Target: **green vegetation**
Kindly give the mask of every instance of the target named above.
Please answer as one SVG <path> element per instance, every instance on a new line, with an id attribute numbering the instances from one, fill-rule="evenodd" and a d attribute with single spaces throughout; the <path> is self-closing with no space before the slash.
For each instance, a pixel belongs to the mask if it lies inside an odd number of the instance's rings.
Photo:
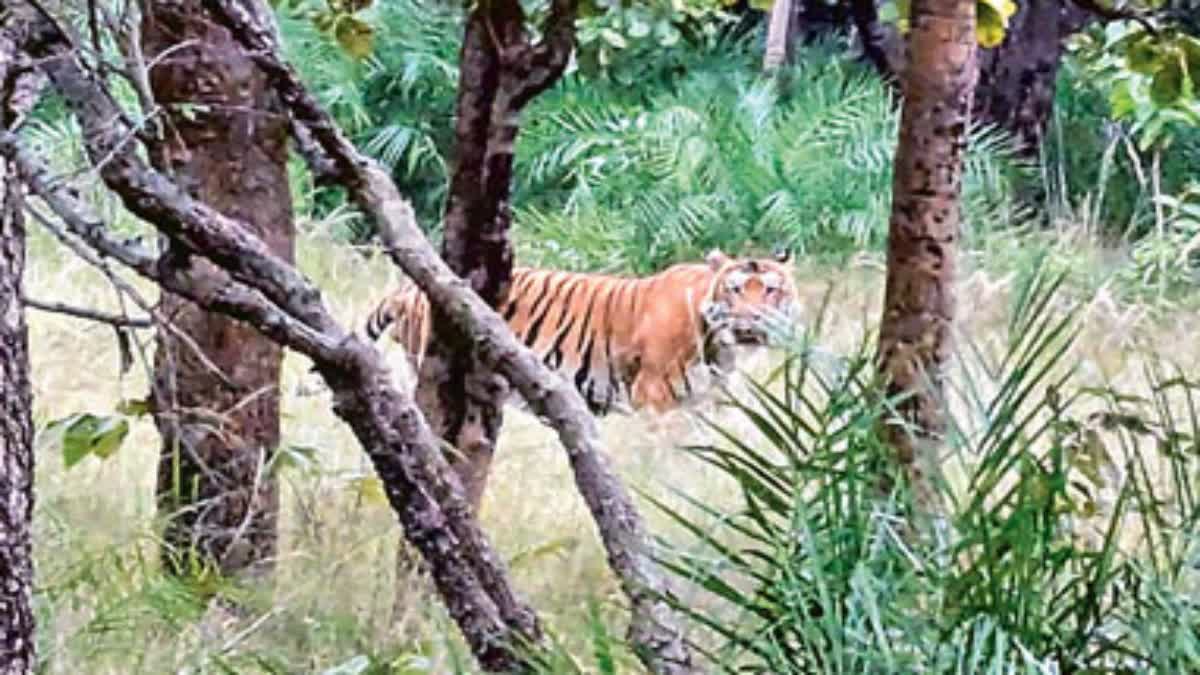
<path id="1" fill-rule="evenodd" d="M 949 407 L 956 412 L 942 470 L 942 494 L 949 511 L 936 537 L 912 539 L 905 534 L 905 499 L 879 500 L 878 468 L 889 452 L 873 429 L 886 414 L 868 346 L 838 360 L 802 347 L 778 372 L 779 390 L 759 385 L 734 406 L 756 432 L 752 441 L 717 424 L 720 444 L 693 447 L 691 452 L 738 483 L 743 506 L 733 513 L 708 507 L 700 494 L 687 501 L 704 516 L 687 516 L 665 506 L 698 545 L 676 545 L 679 555 L 664 557 L 676 574 L 718 600 L 717 606 L 681 606 L 715 635 L 714 660 L 764 673 L 851 672 L 1041 672 L 1068 667 L 1090 672 L 1194 672 L 1200 665 L 1199 612 L 1187 599 L 1196 580 L 1194 535 L 1200 518 L 1200 489 L 1193 483 L 1200 461 L 1195 451 L 1197 383 L 1186 374 L 1154 361 L 1147 364 L 1145 396 L 1080 384 L 1069 353 L 1077 334 L 1078 307 L 1051 311 L 1057 285 L 1040 272 L 1019 289 L 1007 330 L 963 354 Z"/>
<path id="2" fill-rule="evenodd" d="M 904 495 L 879 501 L 871 475 L 880 451 L 870 431 L 887 404 L 876 399 L 870 353 L 880 288 L 879 255 L 886 231 L 898 113 L 890 91 L 837 40 L 808 46 L 780 79 L 759 74 L 761 34 L 736 31 L 714 3 L 688 2 L 682 14 L 659 2 L 635 17 L 591 16 L 578 69 L 531 106 L 519 139 L 514 203 L 519 263 L 642 274 L 720 247 L 732 252 L 791 244 L 801 255 L 810 334 L 784 363 L 751 360 L 733 405 L 700 425 L 690 418 L 605 420 L 602 430 L 620 474 L 637 487 L 666 562 L 678 573 L 698 642 L 714 657 L 768 672 L 1047 672 L 1050 667 L 1187 673 L 1200 669 L 1194 566 L 1197 508 L 1196 316 L 1177 308 L 1194 306 L 1200 227 L 1200 127 L 1174 118 L 1145 144 L 1147 120 L 1112 104 L 1153 84 L 1110 75 L 1120 66 L 1084 43 L 1071 52 L 1061 75 L 1053 123 L 1040 158 L 1021 159 L 1001 131 L 973 129 L 964 193 L 966 241 L 961 359 L 953 378 L 955 426 L 943 489 L 950 510 L 939 539 L 911 544 L 900 537 Z M 144 362 L 127 372 L 107 330 L 35 313 L 31 319 L 39 430 L 37 533 L 40 638 L 46 673 L 468 672 L 470 660 L 436 602 L 419 594 L 393 608 L 395 525 L 356 443 L 310 390 L 308 364 L 290 355 L 285 373 L 282 538 L 275 586 L 240 590 L 204 574 L 181 581 L 159 571 L 152 486 L 158 447 L 150 420 L 114 404 L 146 393 Z M 431 235 L 437 237 L 451 153 L 460 17 L 437 2 L 391 0 L 358 13 L 372 33 L 370 55 L 359 59 L 292 5 L 277 8 L 286 53 L 357 144 L 387 164 Z M 638 667 L 623 645 L 619 594 L 553 437 L 527 416 L 509 412 L 482 518 L 559 647 L 549 672 L 626 673 Z M 339 318 L 355 326 L 398 279 L 338 190 L 316 187 L 298 159 L 292 188 L 303 226 L 297 262 L 320 285 Z M 36 235 L 31 241 L 30 294 L 104 308 L 113 304 L 100 277 Z M 77 130 L 50 100 L 27 133 L 36 149 L 68 169 L 82 166 Z M 142 231 L 98 188 L 92 196 L 124 231 Z M 237 594 L 246 613 L 205 610 L 204 600 L 214 594 Z M 835 290 L 820 328 L 812 319 L 827 280 Z M 95 420 L 118 420 L 123 445 L 116 450 Z M 1067 273 L 1063 287 L 1048 282 L 1050 271 Z"/>

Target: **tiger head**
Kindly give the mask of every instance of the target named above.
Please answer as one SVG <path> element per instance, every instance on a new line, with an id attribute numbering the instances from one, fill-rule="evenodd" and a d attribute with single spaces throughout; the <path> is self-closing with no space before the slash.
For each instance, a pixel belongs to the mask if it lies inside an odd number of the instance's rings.
<path id="1" fill-rule="evenodd" d="M 706 314 L 711 320 L 716 314 L 730 331 L 735 342 L 742 345 L 765 345 L 775 342 L 775 337 L 788 328 L 798 308 L 797 291 L 794 278 L 794 265 L 789 251 L 781 250 L 771 258 L 734 259 L 719 250 L 713 250 L 706 257 L 706 262 L 715 274 L 709 292 Z"/>

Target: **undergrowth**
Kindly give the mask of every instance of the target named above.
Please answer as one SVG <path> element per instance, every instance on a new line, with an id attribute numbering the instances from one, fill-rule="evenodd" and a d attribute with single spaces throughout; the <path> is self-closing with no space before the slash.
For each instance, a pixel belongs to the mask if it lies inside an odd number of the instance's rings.
<path id="1" fill-rule="evenodd" d="M 1079 383 L 1067 357 L 1077 334 L 1076 310 L 1055 310 L 1058 283 L 1039 273 L 1018 290 L 1011 319 L 999 343 L 964 345 L 947 389 L 946 406 L 952 420 L 945 453 L 934 461 L 943 513 L 920 537 L 904 534 L 912 512 L 902 489 L 883 499 L 877 486 L 886 454 L 874 430 L 889 414 L 867 348 L 831 361 L 801 346 L 777 373 L 779 388 L 760 385 L 732 405 L 756 432 L 751 436 L 713 425 L 722 442 L 691 447 L 690 453 L 736 481 L 743 504 L 732 512 L 707 506 L 700 495 L 687 501 L 702 517 L 660 507 L 691 533 L 691 544 L 669 544 L 662 560 L 680 579 L 719 601 L 716 605 L 679 604 L 718 645 L 706 652 L 722 668 L 769 673 L 953 672 L 957 673 L 1194 672 L 1200 667 L 1200 604 L 1196 603 L 1197 526 L 1200 521 L 1198 381 L 1160 359 L 1146 362 L 1146 395 Z"/>

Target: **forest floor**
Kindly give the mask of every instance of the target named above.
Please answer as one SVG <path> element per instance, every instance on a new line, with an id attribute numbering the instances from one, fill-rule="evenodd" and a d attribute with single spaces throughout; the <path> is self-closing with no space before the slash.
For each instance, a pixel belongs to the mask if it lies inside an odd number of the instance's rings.
<path id="1" fill-rule="evenodd" d="M 392 513 L 372 487 L 370 465 L 345 426 L 334 417 L 304 358 L 289 355 L 284 365 L 284 447 L 313 448 L 308 466 L 283 469 L 278 569 L 273 589 L 262 591 L 248 616 L 200 612 L 192 598 L 157 572 L 153 489 L 159 443 L 149 418 L 136 418 L 123 448 L 106 460 L 90 457 L 68 470 L 52 447 L 40 446 L 37 461 L 36 545 L 41 651 L 48 673 L 111 673 L 222 672 L 222 663 L 234 672 L 321 672 L 343 663 L 351 673 L 357 656 L 413 655 L 406 672 L 447 672 L 455 655 L 453 630 L 431 596 L 412 591 L 396 606 L 394 555 L 399 531 Z M 516 584 L 554 633 L 581 652 L 587 650 L 588 602 L 597 601 L 609 630 L 619 634 L 621 597 L 584 504 L 575 491 L 566 458 L 550 433 L 530 417 L 514 411 L 507 418 L 483 507 L 483 525 L 512 568 Z M 112 329 L 35 311 L 30 316 L 37 427 L 82 410 L 111 415 L 120 400 L 145 397 L 147 364 L 139 359 L 123 377 Z M 1081 284 L 1078 293 L 1083 331 L 1073 350 L 1083 379 L 1130 389 L 1141 388 L 1145 353 L 1165 353 L 1189 373 L 1200 367 L 1199 316 L 1166 306 L 1121 302 L 1105 284 Z M 611 417 L 600 423 L 614 466 L 632 489 L 687 510 L 676 489 L 716 507 L 735 508 L 739 496 L 731 482 L 677 447 L 684 442 L 712 438 L 694 419 L 679 413 L 666 419 Z M 852 353 L 878 319 L 883 281 L 881 255 L 861 255 L 841 268 L 803 267 L 798 279 L 804 307 L 811 317 L 830 288 L 829 312 L 817 345 L 836 354 Z M 301 238 L 298 262 L 321 285 L 336 316 L 357 327 L 399 277 L 385 262 L 315 238 Z M 964 342 L 985 343 L 1003 334 L 1023 262 L 988 254 L 965 255 L 959 292 Z M 26 291 L 33 298 L 115 309 L 114 294 L 103 278 L 43 239 L 34 238 Z M 679 534 L 664 515 L 640 498 L 653 531 L 671 538 Z M 764 373 L 779 355 L 754 353 L 743 362 L 751 373 Z M 400 349 L 392 346 L 387 356 L 402 371 Z M 154 352 L 151 335 L 143 330 L 147 358 Z M 742 424 L 723 412 L 724 424 Z"/>

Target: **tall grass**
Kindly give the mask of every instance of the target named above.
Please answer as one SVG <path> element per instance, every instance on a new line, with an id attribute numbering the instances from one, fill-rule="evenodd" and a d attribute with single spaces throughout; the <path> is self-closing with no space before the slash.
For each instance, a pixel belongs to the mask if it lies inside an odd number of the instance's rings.
<path id="1" fill-rule="evenodd" d="M 663 560 L 678 576 L 717 600 L 716 605 L 682 607 L 715 638 L 712 661 L 743 672 L 797 673 L 902 672 L 1010 673 L 1017 672 L 1193 672 L 1200 667 L 1200 605 L 1196 601 L 1196 538 L 1200 515 L 1197 440 L 1200 436 L 1200 382 L 1156 359 L 1146 362 L 1145 396 L 1079 383 L 1068 359 L 1077 334 L 1076 311 L 1057 307 L 1057 283 L 1039 273 L 1018 290 L 1002 349 L 991 350 L 967 340 L 945 401 L 953 421 L 938 483 L 945 506 L 943 529 L 915 539 L 900 536 L 898 526 L 909 518 L 903 488 L 881 500 L 877 482 L 887 451 L 876 437 L 875 426 L 888 412 L 867 349 L 828 364 L 810 349 L 798 349 L 778 373 L 780 387 L 757 386 L 733 404 L 755 433 L 729 432 L 718 422 L 722 442 L 691 447 L 690 453 L 736 481 L 742 507 L 731 511 L 707 506 L 700 495 L 687 500 L 701 515 L 684 515 L 676 507 L 661 507 L 691 534 L 691 544 L 673 544 Z"/>

